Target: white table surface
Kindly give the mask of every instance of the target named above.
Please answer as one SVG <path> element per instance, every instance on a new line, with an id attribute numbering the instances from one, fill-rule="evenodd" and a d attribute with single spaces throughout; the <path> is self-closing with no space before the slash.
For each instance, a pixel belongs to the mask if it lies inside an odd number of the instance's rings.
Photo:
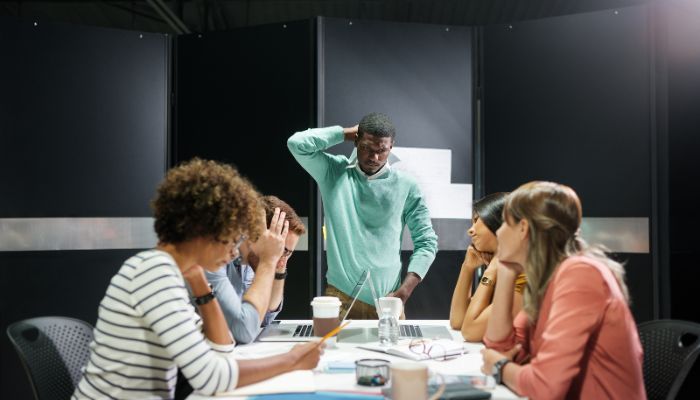
<path id="1" fill-rule="evenodd" d="M 330 391 L 334 390 L 353 391 L 381 394 L 381 388 L 361 386 L 356 384 L 355 373 L 328 373 L 324 372 L 326 366 L 329 362 L 338 361 L 352 361 L 364 358 L 379 358 L 388 360 L 392 362 L 411 362 L 410 360 L 378 352 L 357 348 L 358 344 L 352 343 L 338 343 L 330 339 L 318 366 L 314 372 L 316 391 Z M 432 372 L 450 375 L 482 375 L 480 369 L 482 362 L 480 351 L 484 346 L 480 343 L 465 343 L 465 354 L 460 357 L 445 361 L 427 360 L 420 363 L 426 363 Z M 297 343 L 288 342 L 256 342 L 245 345 L 236 346 L 235 351 L 239 359 L 252 359 L 285 353 Z M 400 324 L 411 324 L 442 325 L 448 327 L 455 340 L 463 342 L 460 331 L 450 330 L 448 320 L 401 320 Z M 502 384 L 491 390 L 493 400 L 508 399 L 516 399 L 520 398 Z M 353 320 L 347 327 L 377 327 L 378 320 Z M 224 399 L 240 399 L 240 397 L 232 397 L 220 396 L 212 397 L 196 394 L 192 394 L 187 400 Z M 312 323 L 308 320 L 285 320 L 284 323 Z"/>

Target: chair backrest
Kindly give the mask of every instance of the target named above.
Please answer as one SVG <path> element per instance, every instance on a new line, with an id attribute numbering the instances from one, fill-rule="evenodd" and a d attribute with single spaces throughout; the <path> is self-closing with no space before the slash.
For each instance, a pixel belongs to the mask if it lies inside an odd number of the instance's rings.
<path id="1" fill-rule="evenodd" d="M 30 381 L 35 397 L 40 400 L 47 399 L 69 399 L 82 376 L 82 368 L 86 365 L 89 354 L 89 345 L 93 338 L 92 326 L 86 322 L 76 319 L 64 317 L 38 317 L 17 322 L 10 325 L 7 329 L 7 333 L 17 352 Z"/>
<path id="2" fill-rule="evenodd" d="M 676 320 L 656 320 L 639 324 L 638 329 L 644 352 L 644 380 L 648 399 L 674 399 L 677 394 L 700 352 L 700 324 L 691 322 Z"/>

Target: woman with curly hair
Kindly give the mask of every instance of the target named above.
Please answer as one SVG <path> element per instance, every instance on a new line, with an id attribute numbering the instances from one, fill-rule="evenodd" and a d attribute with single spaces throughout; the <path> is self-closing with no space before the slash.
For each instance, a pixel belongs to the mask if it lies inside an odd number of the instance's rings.
<path id="1" fill-rule="evenodd" d="M 508 196 L 504 209 L 504 222 L 497 231 L 499 264 L 498 279 L 493 308 L 484 339 L 487 349 L 483 350 L 483 373 L 494 375 L 498 383 L 504 383 L 520 395 L 533 399 L 646 399 L 642 371 L 642 350 L 635 322 L 628 306 L 628 294 L 621 265 L 607 257 L 601 249 L 588 246 L 578 235 L 582 217 L 581 201 L 571 187 L 549 182 L 532 182 L 522 186 Z M 524 309 L 513 322 L 511 315 L 513 288 L 517 275 L 524 271 L 527 275 L 527 288 L 524 294 Z"/>
<path id="2" fill-rule="evenodd" d="M 288 227 L 283 214 L 276 210 L 268 229 L 263 229 L 260 197 L 253 187 L 230 166 L 210 161 L 195 159 L 169 171 L 157 191 L 153 205 L 158 243 L 156 248 L 138 253 L 126 261 L 112 279 L 100 306 L 88 363 L 83 376 L 74 393 L 74 398 L 173 398 L 178 368 L 196 391 L 205 394 L 229 391 L 294 369 L 310 369 L 316 367 L 322 350 L 315 342 L 297 346 L 287 354 L 254 360 L 235 360 L 232 351 L 235 344 L 219 305 L 205 278 L 204 270 L 215 271 L 230 260 L 245 237 L 258 238 L 260 258 L 275 263 L 281 256 Z M 191 288 L 199 315 L 191 304 L 186 285 Z"/>
<path id="3" fill-rule="evenodd" d="M 485 196 L 473 204 L 472 227 L 467 231 L 473 243 L 468 247 L 453 294 L 450 311 L 450 324 L 452 328 L 460 330 L 465 341 L 481 342 L 492 310 L 492 301 L 497 281 L 497 272 L 498 260 L 494 256 L 498 245 L 495 233 L 502 223 L 502 213 L 507 193 L 499 192 Z M 525 274 L 520 274 L 516 283 L 513 301 L 512 316 L 515 317 L 522 308 L 522 294 L 526 280 Z M 482 278 L 472 294 L 472 283 L 476 271 L 485 265 Z"/>

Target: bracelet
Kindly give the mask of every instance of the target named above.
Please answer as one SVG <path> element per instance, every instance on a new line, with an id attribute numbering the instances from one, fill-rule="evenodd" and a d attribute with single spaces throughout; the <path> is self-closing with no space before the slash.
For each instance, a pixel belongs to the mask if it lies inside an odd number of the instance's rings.
<path id="1" fill-rule="evenodd" d="M 282 280 L 286 279 L 287 275 L 287 271 L 285 269 L 285 271 L 280 273 L 278 272 L 275 273 L 274 279 L 277 280 Z"/>

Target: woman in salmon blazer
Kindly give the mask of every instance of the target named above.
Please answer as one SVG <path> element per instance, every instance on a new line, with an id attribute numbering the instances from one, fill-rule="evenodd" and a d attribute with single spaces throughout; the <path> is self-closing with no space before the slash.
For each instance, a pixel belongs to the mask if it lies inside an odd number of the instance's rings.
<path id="1" fill-rule="evenodd" d="M 581 203 L 576 193 L 569 187 L 551 182 L 532 182 L 523 185 L 508 196 L 503 212 L 504 222 L 497 231 L 498 285 L 496 289 L 493 308 L 484 339 L 487 348 L 482 351 L 483 361 L 482 372 L 495 376 L 497 383 L 503 383 L 520 395 L 533 399 L 646 399 L 642 372 L 643 354 L 635 322 L 628 307 L 628 294 L 621 265 L 607 257 L 602 250 L 587 245 L 578 235 L 582 216 Z M 516 277 L 524 271 L 528 279 L 524 297 L 524 310 L 513 321 L 511 311 Z"/>

